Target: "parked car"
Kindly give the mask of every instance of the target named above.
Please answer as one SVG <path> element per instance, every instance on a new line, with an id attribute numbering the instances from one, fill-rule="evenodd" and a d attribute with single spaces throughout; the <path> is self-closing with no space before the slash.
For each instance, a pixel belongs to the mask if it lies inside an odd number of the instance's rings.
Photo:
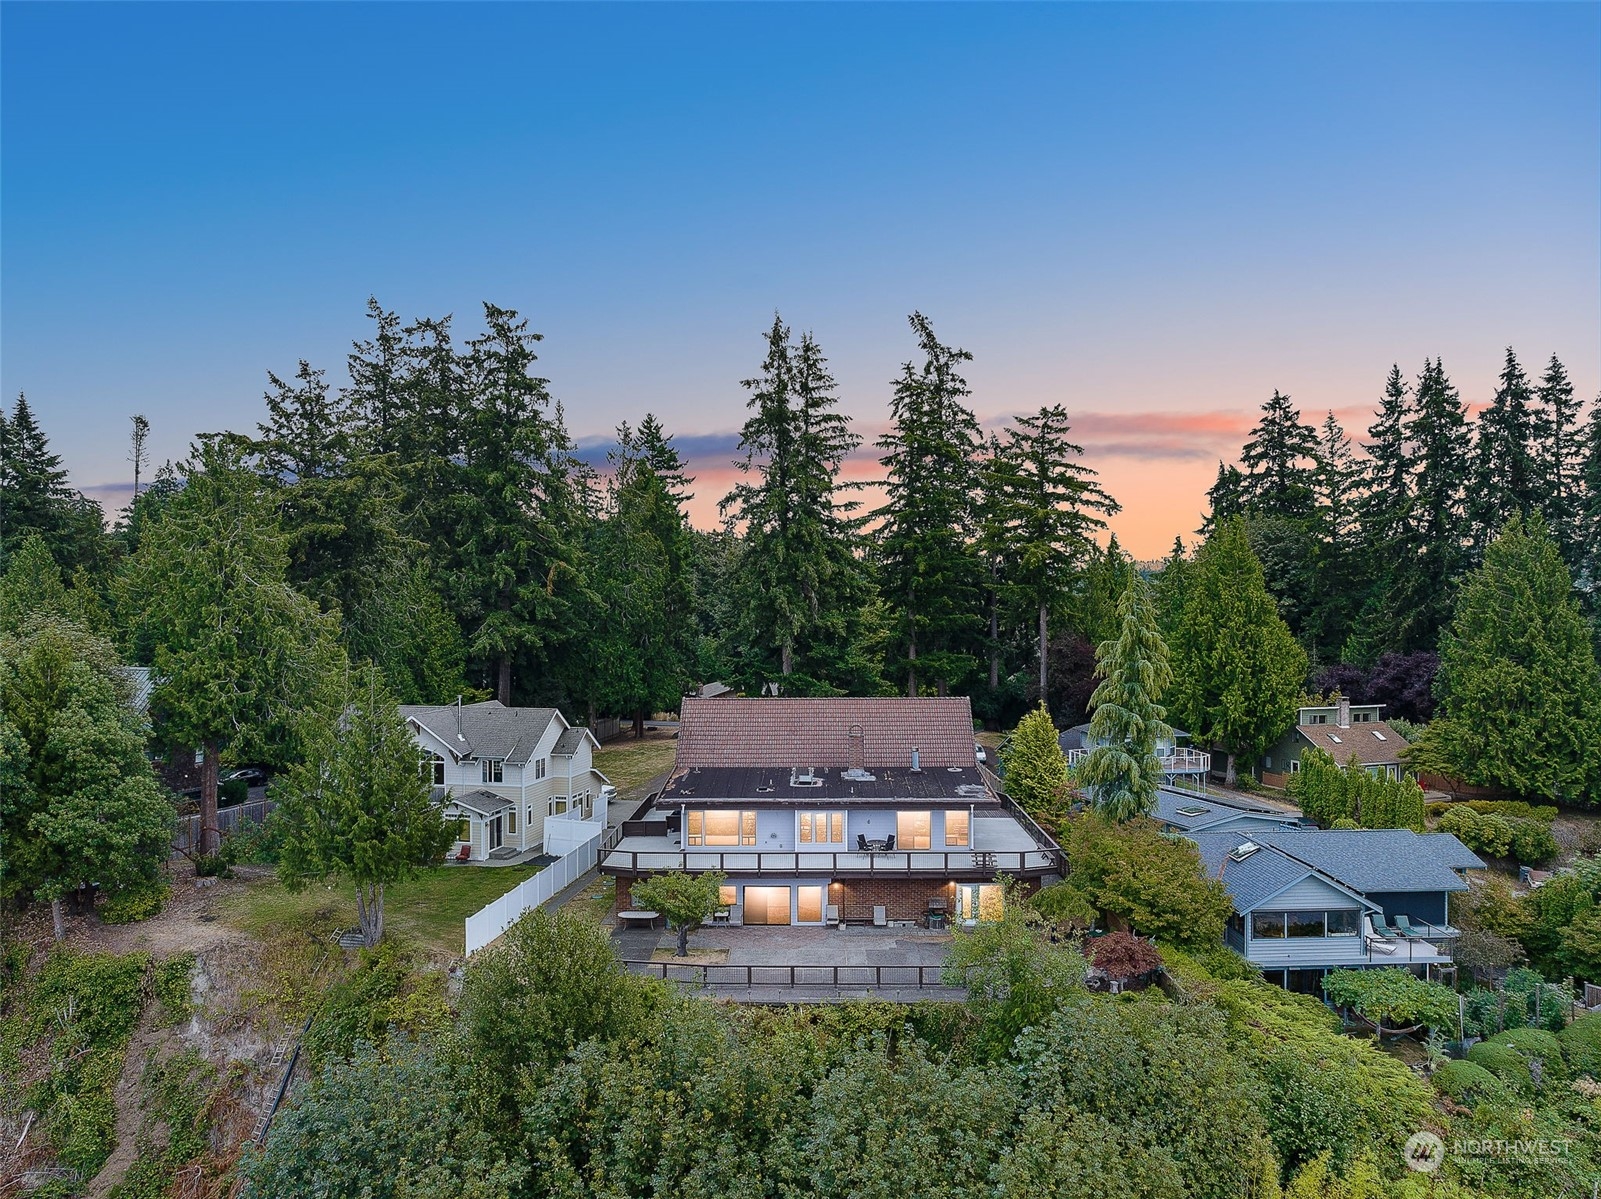
<path id="1" fill-rule="evenodd" d="M 264 785 L 268 781 L 269 773 L 264 767 L 244 767 L 225 772 L 219 776 L 219 784 L 242 780 L 247 786 L 252 787 Z"/>
<path id="2" fill-rule="evenodd" d="M 986 750 L 983 745 L 975 742 L 975 750 L 977 762 L 981 764 L 986 764 L 988 759 Z"/>

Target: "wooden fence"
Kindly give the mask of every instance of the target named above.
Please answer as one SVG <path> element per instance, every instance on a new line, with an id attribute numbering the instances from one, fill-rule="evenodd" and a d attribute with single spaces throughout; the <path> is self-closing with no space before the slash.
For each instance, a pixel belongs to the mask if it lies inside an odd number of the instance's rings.
<path id="1" fill-rule="evenodd" d="M 237 830 L 243 822 L 248 821 L 259 826 L 276 806 L 274 801 L 265 798 L 218 809 L 218 827 L 222 835 L 227 835 Z M 172 848 L 173 857 L 182 856 L 193 852 L 199 840 L 201 818 L 199 813 L 180 817 Z"/>

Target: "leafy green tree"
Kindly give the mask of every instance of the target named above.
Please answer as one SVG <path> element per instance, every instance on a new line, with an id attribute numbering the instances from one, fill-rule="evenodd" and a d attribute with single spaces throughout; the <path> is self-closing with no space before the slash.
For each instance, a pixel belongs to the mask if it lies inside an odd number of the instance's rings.
<path id="1" fill-rule="evenodd" d="M 808 333 L 792 345 L 789 328 L 775 314 L 761 374 L 744 382 L 752 414 L 741 429 L 741 458 L 734 463 L 744 476 L 720 505 L 743 532 L 731 573 L 736 586 L 737 624 L 745 682 L 756 689 L 776 680 L 785 691 L 832 691 L 826 661 L 830 653 L 853 640 L 867 592 L 867 579 L 856 555 L 857 506 L 838 479 L 844 460 L 861 442 L 847 416 L 838 411 L 837 387 L 817 344 Z"/>
<path id="2" fill-rule="evenodd" d="M 0 564 L 6 561 L 32 536 L 41 537 L 63 572 L 82 566 L 98 571 L 103 550 L 103 515 L 99 505 L 68 486 L 68 477 L 24 395 L 19 394 L 9 419 L 0 412 L 0 511 L 5 514 L 0 526 Z"/>
<path id="3" fill-rule="evenodd" d="M 1164 837 L 1150 821 L 1115 824 L 1091 811 L 1068 821 L 1059 838 L 1069 862 L 1068 883 L 1088 897 L 1100 910 L 1123 919 L 1138 932 L 1180 945 L 1210 946 L 1220 940 L 1233 905 L 1221 881 L 1207 877 L 1193 843 Z"/>
<path id="4" fill-rule="evenodd" d="M 1008 887 L 1000 920 L 977 925 L 973 930 L 957 932 L 946 956 L 943 973 L 950 986 L 966 987 L 969 1007 L 979 1022 L 980 1053 L 989 1061 L 1005 1058 L 1017 1036 L 1027 1027 L 1039 1024 L 1085 980 L 1085 961 L 1077 951 L 1055 944 L 1048 935 L 1049 921 L 1013 887 Z"/>
<path id="5" fill-rule="evenodd" d="M 648 877 L 633 884 L 631 890 L 633 902 L 644 910 L 658 911 L 677 933 L 676 956 L 687 957 L 689 936 L 709 919 L 721 904 L 720 891 L 727 877 L 716 871 L 695 875 L 675 871 Z"/>
<path id="6" fill-rule="evenodd" d="M 651 981 L 631 975 L 622 967 L 602 926 L 567 910 L 538 908 L 516 921 L 496 943 L 470 958 L 462 984 L 460 1025 L 475 1074 L 492 1104 L 506 1115 L 514 1114 L 528 1087 L 587 1041 L 625 1041 L 647 1026 L 664 995 Z"/>
<path id="7" fill-rule="evenodd" d="M 130 702 L 129 687 L 112 645 L 59 616 L 44 612 L 25 622 L 21 630 L 0 638 L 0 777 L 7 793 L 0 803 L 0 843 L 5 846 L 0 898 L 36 898 L 51 903 L 56 939 L 65 938 L 62 899 L 95 884 L 108 893 L 153 881 L 169 852 L 175 811 L 157 783 L 144 752 L 144 729 Z"/>
<path id="8" fill-rule="evenodd" d="M 367 947 L 376 946 L 383 936 L 385 887 L 415 875 L 420 867 L 437 863 L 453 839 L 423 773 L 419 749 L 376 669 L 369 666 L 343 679 L 343 685 L 332 689 L 331 702 L 305 713 L 301 757 L 277 783 L 278 808 L 274 815 L 282 835 L 278 876 L 291 891 L 331 877 L 343 878 L 355 886 L 361 931 Z"/>
<path id="9" fill-rule="evenodd" d="M 1048 694 L 1048 616 L 1070 592 L 1078 571 L 1096 550 L 1093 535 L 1107 526 L 1103 517 L 1120 512 L 1120 505 L 1095 482 L 1096 472 L 1082 463 L 1083 448 L 1069 440 L 1070 425 L 1065 407 L 1057 404 L 1018 418 L 1015 426 L 1007 429 L 1003 449 L 994 465 L 996 498 L 990 517 L 998 528 L 991 539 L 1008 544 L 1007 588 L 1020 604 L 1037 615 L 1040 699 Z"/>
<path id="10" fill-rule="evenodd" d="M 1404 969 L 1388 967 L 1380 969 L 1333 970 L 1324 977 L 1324 992 L 1331 1003 L 1351 1009 L 1374 1026 L 1380 1035 L 1404 1032 L 1423 1027 L 1434 1029 L 1453 1029 L 1459 1017 L 1457 996 L 1450 988 L 1421 980 Z"/>
<path id="11" fill-rule="evenodd" d="M 1163 776 L 1157 749 L 1159 740 L 1171 735 L 1172 729 L 1163 720 L 1165 710 L 1158 701 L 1173 679 L 1167 648 L 1156 623 L 1155 612 L 1145 583 L 1133 578 L 1118 605 L 1123 628 L 1118 638 L 1101 643 L 1097 652 L 1097 668 L 1102 680 L 1091 699 L 1094 712 L 1089 731 L 1095 747 L 1078 769 L 1078 782 L 1089 790 L 1098 809 L 1111 820 L 1123 821 L 1151 812 Z"/>
<path id="12" fill-rule="evenodd" d="M 903 666 L 907 696 L 919 695 L 920 679 L 934 682 L 942 695 L 974 671 L 972 651 L 979 605 L 973 504 L 980 433 L 976 418 L 964 401 L 971 391 L 957 369 L 973 355 L 941 344 L 923 314 L 914 312 L 909 319 L 925 359 L 921 366 L 904 363 L 891 398 L 892 429 L 877 444 L 883 451 L 885 504 L 876 510 L 882 591 L 894 622 L 898 661 Z"/>
<path id="13" fill-rule="evenodd" d="M 1183 605 L 1169 638 L 1174 679 L 1167 710 L 1201 742 L 1221 746 L 1228 757 L 1226 779 L 1232 785 L 1239 760 L 1253 761 L 1293 723 L 1295 708 L 1307 671 L 1306 655 L 1283 622 L 1265 585 L 1262 569 L 1249 544 L 1242 518 L 1224 522 L 1200 548 L 1186 569 Z"/>
<path id="14" fill-rule="evenodd" d="M 1601 674 L 1584 620 L 1571 594 L 1571 580 L 1542 518 L 1536 514 L 1526 523 L 1515 517 L 1486 552 L 1484 565 L 1464 583 L 1454 619 L 1442 637 L 1436 688 L 1444 713 L 1423 736 L 1457 767 L 1452 773 L 1474 784 L 1504 787 L 1520 795 L 1592 803 L 1601 779 Z"/>
<path id="15" fill-rule="evenodd" d="M 151 702 L 170 743 L 198 749 L 202 752 L 200 853 L 209 855 L 217 850 L 217 776 L 224 750 L 235 760 L 284 761 L 291 751 L 297 713 L 309 703 L 312 684 L 328 676 L 339 654 L 331 620 L 289 585 L 287 547 L 267 494 L 245 464 L 239 447 L 210 438 L 199 445 L 186 465 L 184 486 L 144 532 L 122 580 L 121 607 L 133 615 L 136 644 L 151 652 L 157 680 Z"/>
<path id="16" fill-rule="evenodd" d="M 1065 807 L 1069 781 L 1066 761 L 1060 747 L 1057 730 L 1042 702 L 1021 720 L 1000 755 L 1006 793 L 1024 809 L 1037 819 L 1043 817 L 1053 822 Z"/>
<path id="17" fill-rule="evenodd" d="M 1538 458 L 1538 415 L 1533 406 L 1534 396 L 1527 377 L 1512 348 L 1508 347 L 1498 386 L 1490 405 L 1481 412 L 1476 423 L 1469 509 L 1474 544 L 1479 556 L 1513 515 L 1525 518 L 1542 506 L 1546 485 Z"/>
<path id="18" fill-rule="evenodd" d="M 464 1199 L 511 1199 L 528 1173 L 526 1164 L 508 1159 L 467 1101 L 472 1081 L 423 1046 L 401 1042 L 380 1052 L 363 1045 L 349 1062 L 333 1062 L 311 1080 L 292 1105 L 281 1111 L 263 1148 L 249 1150 L 239 1166 L 249 1193 L 257 1195 L 359 1195 L 375 1199 L 417 1199 L 446 1194 Z"/>

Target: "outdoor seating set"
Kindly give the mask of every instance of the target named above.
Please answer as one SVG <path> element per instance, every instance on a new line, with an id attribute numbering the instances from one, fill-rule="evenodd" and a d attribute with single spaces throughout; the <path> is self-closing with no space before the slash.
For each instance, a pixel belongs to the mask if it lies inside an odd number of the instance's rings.
<path id="1" fill-rule="evenodd" d="M 1392 917 L 1393 924 L 1371 916 L 1368 918 L 1372 933 L 1368 940 L 1370 946 L 1385 953 L 1393 953 L 1400 942 L 1413 941 L 1426 941 L 1425 932 L 1413 925 L 1406 915 L 1398 914 Z"/>
<path id="2" fill-rule="evenodd" d="M 895 847 L 895 837 L 893 833 L 884 839 L 869 840 L 864 834 L 857 834 L 857 852 L 865 853 L 892 852 Z"/>

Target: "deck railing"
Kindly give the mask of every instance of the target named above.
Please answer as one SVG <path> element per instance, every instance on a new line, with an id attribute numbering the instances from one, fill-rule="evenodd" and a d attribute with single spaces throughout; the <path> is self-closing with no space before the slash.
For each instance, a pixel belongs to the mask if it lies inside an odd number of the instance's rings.
<path id="1" fill-rule="evenodd" d="M 959 993 L 963 988 L 950 986 L 945 980 L 943 966 L 904 964 L 859 965 L 774 964 L 721 964 L 625 959 L 622 963 L 629 971 L 696 986 L 749 989 L 812 987 L 826 989 L 936 989 Z"/>
<path id="2" fill-rule="evenodd" d="M 1161 772 L 1168 775 L 1206 773 L 1210 770 L 1210 753 L 1186 748 L 1181 748 L 1166 754 L 1158 754 Z M 1067 750 L 1068 765 L 1075 767 L 1084 761 L 1093 751 L 1087 748 Z"/>
<path id="3" fill-rule="evenodd" d="M 1059 869 L 1060 851 L 1042 848 L 1024 851 L 986 851 L 966 849 L 948 852 L 913 850 L 821 852 L 812 851 L 712 850 L 692 848 L 630 851 L 615 849 L 605 854 L 601 866 L 602 871 L 632 874 L 657 871 L 705 872 L 715 870 L 723 873 L 803 876 L 818 875 L 910 876 L 920 874 L 964 874 L 990 879 L 999 873 L 1039 873 Z"/>

